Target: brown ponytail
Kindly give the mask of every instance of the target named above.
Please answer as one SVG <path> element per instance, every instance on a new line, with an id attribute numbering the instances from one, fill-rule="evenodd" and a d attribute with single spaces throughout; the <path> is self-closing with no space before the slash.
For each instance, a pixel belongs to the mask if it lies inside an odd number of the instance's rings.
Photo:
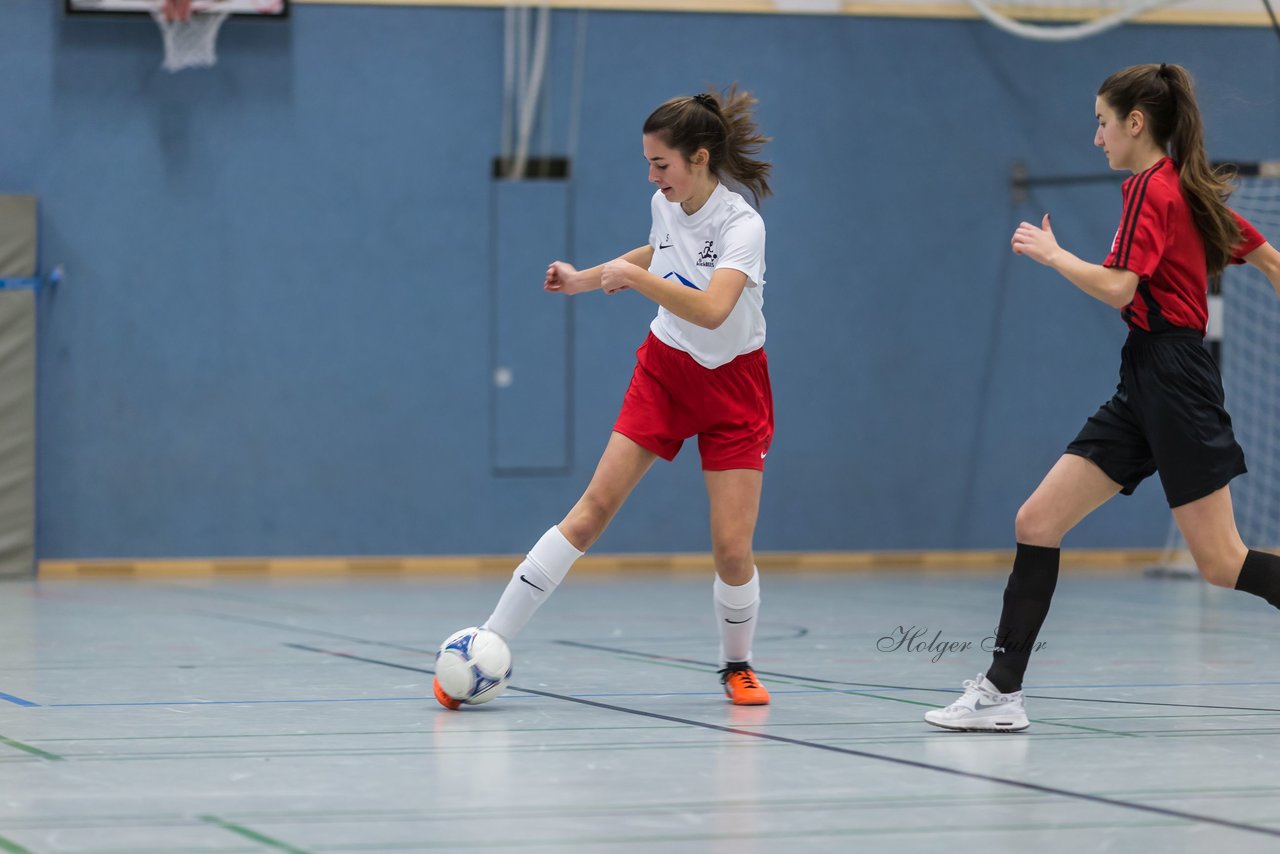
<path id="1" fill-rule="evenodd" d="M 643 134 L 660 133 L 668 146 L 681 152 L 689 160 L 699 148 L 706 148 L 709 154 L 709 170 L 717 176 L 727 176 L 748 189 L 758 204 L 761 199 L 771 194 L 768 178 L 772 168 L 770 163 L 752 158 L 770 140 L 758 131 L 752 111 L 757 101 L 750 93 L 739 89 L 735 84 L 722 96 L 713 89 L 693 97 L 683 96 L 669 100 L 653 112 L 644 123 Z"/>
<path id="2" fill-rule="evenodd" d="M 1211 168 L 1205 151 L 1203 121 L 1196 101 L 1192 77 L 1183 67 L 1172 64 L 1145 64 L 1122 69 L 1106 79 L 1097 92 L 1122 119 L 1135 110 L 1143 112 L 1156 143 L 1168 152 L 1178 167 L 1180 184 L 1204 243 L 1208 274 L 1218 273 L 1228 264 L 1241 238 L 1239 225 L 1226 204 L 1233 189 L 1231 182 L 1234 176 L 1229 170 Z"/>

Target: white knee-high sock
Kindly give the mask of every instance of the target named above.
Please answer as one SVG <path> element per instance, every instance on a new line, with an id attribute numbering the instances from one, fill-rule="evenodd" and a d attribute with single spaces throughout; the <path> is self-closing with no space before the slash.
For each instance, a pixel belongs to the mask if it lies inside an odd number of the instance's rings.
<path id="1" fill-rule="evenodd" d="M 746 584 L 731 587 L 716 576 L 713 586 L 714 608 L 721 637 L 721 661 L 726 662 L 750 662 L 752 645 L 760 603 L 760 587 L 758 570 L 753 567 L 753 576 Z"/>
<path id="2" fill-rule="evenodd" d="M 570 543 L 554 525 L 539 540 L 515 570 L 495 609 L 483 626 L 511 642 L 541 605 L 562 582 L 574 562 L 584 554 Z"/>

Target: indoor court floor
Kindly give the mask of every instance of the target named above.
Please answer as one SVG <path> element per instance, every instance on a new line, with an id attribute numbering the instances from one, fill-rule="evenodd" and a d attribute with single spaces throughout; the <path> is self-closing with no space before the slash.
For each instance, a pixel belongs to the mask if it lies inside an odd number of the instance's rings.
<path id="1" fill-rule="evenodd" d="M 923 711 L 948 702 L 989 660 L 979 647 L 993 630 L 1006 572 L 892 570 L 872 573 L 766 573 L 754 664 L 774 698 L 768 707 L 732 707 L 719 691 L 709 573 L 572 576 L 514 645 L 515 673 L 508 693 L 487 706 L 448 712 L 435 705 L 430 687 L 434 648 L 452 630 L 483 621 L 506 579 L 498 575 L 345 577 L 306 581 L 272 577 L 14 582 L 0 583 L 0 852 L 733 852 L 1074 852 L 1259 852 L 1280 850 L 1280 616 L 1257 599 L 1187 581 L 1143 579 L 1139 570 L 1065 570 L 1026 685 L 1032 729 L 1022 734 L 956 734 L 925 725 Z"/>

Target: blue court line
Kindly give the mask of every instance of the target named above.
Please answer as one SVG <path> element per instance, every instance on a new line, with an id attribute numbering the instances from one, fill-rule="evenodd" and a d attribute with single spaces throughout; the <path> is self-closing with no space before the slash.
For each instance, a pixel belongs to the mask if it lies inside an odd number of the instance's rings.
<path id="1" fill-rule="evenodd" d="M 170 706 L 239 705 L 274 704 L 305 704 L 355 702 L 415 701 L 434 700 L 434 696 L 411 696 L 407 697 L 377 697 L 371 698 L 363 697 L 312 699 L 233 700 L 191 700 L 101 703 L 64 703 L 46 704 L 46 708 L 127 707 Z"/>
<path id="2" fill-rule="evenodd" d="M 1201 823 L 1280 838 L 1280 830 L 1217 817 L 1045 785 L 1022 780 L 960 769 L 938 764 L 757 731 L 598 702 L 571 696 L 511 685 L 512 690 L 597 708 L 719 732 L 875 761 L 915 769 L 936 772 L 960 778 L 998 784 L 1024 790 L 1100 805 L 1137 811 L 1193 823 Z M 295 649 L 407 671 L 428 672 L 422 668 L 298 644 L 285 644 Z"/>
<path id="3" fill-rule="evenodd" d="M 373 702 L 434 701 L 434 696 L 409 696 L 405 697 L 294 699 L 246 700 L 195 700 L 75 703 L 30 704 L 44 708 L 153 707 L 235 705 L 306 704 L 358 702 Z M 658 692 L 596 693 L 574 695 L 582 697 L 662 697 L 685 696 L 720 696 L 721 691 L 664 691 Z M 772 693 L 789 695 L 808 694 L 829 694 L 829 691 L 805 690 L 801 691 L 779 690 Z M 534 696 L 516 696 L 508 695 L 501 698 L 504 702 L 539 699 Z"/>
<path id="4" fill-rule="evenodd" d="M 25 707 L 38 707 L 42 704 L 37 703 L 12 695 L 6 693 L 0 692 L 0 700 L 1 700 Z"/>

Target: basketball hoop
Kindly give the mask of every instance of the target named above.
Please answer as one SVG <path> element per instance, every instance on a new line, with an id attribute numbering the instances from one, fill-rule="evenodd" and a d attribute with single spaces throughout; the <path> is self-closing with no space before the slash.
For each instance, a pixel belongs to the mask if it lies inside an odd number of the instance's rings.
<path id="1" fill-rule="evenodd" d="M 171 73 L 188 68 L 210 67 L 216 64 L 216 39 L 221 25 L 230 16 L 228 11 L 213 11 L 214 4 L 176 0 L 168 0 L 151 11 L 151 15 L 159 27 L 164 41 L 165 55 L 162 68 Z"/>

